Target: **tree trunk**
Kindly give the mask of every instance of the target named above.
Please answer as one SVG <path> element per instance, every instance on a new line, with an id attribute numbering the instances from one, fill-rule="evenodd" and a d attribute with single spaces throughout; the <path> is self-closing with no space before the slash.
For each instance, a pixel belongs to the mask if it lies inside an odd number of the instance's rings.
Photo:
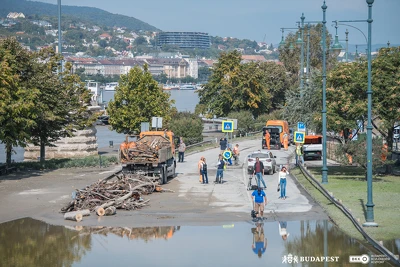
<path id="1" fill-rule="evenodd" d="M 45 161 L 45 143 L 43 139 L 41 137 L 40 142 L 40 163 L 44 163 Z"/>
<path id="2" fill-rule="evenodd" d="M 386 140 L 388 147 L 388 158 L 392 159 L 391 158 L 391 154 L 393 146 L 393 141 L 394 127 L 390 127 L 388 130 L 388 137 L 387 135 Z M 390 154 L 390 158 L 389 156 Z"/>
<path id="3" fill-rule="evenodd" d="M 11 163 L 12 148 L 12 144 L 8 143 L 6 145 L 6 163 L 8 167 Z"/>
<path id="4" fill-rule="evenodd" d="M 111 206 L 105 209 L 105 215 L 107 216 L 111 215 L 115 215 L 116 213 L 116 208 L 113 206 Z"/>
<path id="5" fill-rule="evenodd" d="M 80 222 L 82 220 L 83 216 L 89 216 L 90 214 L 90 210 L 86 209 L 87 210 L 82 210 L 70 212 L 68 212 L 64 214 L 64 219 L 69 220 Z"/>

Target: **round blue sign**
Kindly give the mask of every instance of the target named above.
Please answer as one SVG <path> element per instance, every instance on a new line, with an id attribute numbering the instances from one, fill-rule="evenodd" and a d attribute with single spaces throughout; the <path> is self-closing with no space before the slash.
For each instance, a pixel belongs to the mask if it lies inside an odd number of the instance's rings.
<path id="1" fill-rule="evenodd" d="M 228 160 L 229 159 L 232 157 L 232 152 L 228 150 L 225 150 L 223 153 L 223 155 L 224 159 Z"/>

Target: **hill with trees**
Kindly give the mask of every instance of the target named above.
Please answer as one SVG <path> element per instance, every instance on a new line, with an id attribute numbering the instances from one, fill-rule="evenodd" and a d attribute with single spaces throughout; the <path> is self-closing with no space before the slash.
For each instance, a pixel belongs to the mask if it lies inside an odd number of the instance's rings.
<path id="1" fill-rule="evenodd" d="M 98 8 L 71 6 L 62 5 L 62 15 L 68 15 L 80 21 L 93 23 L 93 24 L 105 27 L 125 27 L 132 30 L 155 31 L 159 30 L 155 27 L 135 18 L 117 14 L 113 14 Z M 3 0 L 0 6 L 0 17 L 6 17 L 9 12 L 21 12 L 26 16 L 34 15 L 47 16 L 58 16 L 58 12 L 57 5 L 32 1 L 20 0 Z"/>

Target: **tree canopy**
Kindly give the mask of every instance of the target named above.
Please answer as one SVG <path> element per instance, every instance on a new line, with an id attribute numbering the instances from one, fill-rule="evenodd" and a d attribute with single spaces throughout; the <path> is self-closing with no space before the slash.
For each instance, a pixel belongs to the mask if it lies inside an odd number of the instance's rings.
<path id="1" fill-rule="evenodd" d="M 269 62 L 265 63 L 255 62 L 245 63 L 241 63 L 241 54 L 237 51 L 233 51 L 228 53 L 222 53 L 218 61 L 214 67 L 208 83 L 203 86 L 203 89 L 198 92 L 200 100 L 198 105 L 202 105 L 202 110 L 210 115 L 225 116 L 231 112 L 247 110 L 255 117 L 268 111 L 273 107 L 276 107 L 277 103 L 283 102 L 283 95 L 288 83 L 286 77 L 284 68 L 274 63 Z"/>
<path id="2" fill-rule="evenodd" d="M 167 123 L 171 118 L 171 106 L 174 101 L 169 99 L 170 95 L 162 91 L 158 84 L 153 78 L 146 65 L 144 65 L 144 70 L 137 66 L 131 69 L 127 75 L 121 75 L 118 86 L 114 96 L 114 100 L 110 101 L 107 111 L 110 117 L 109 122 L 113 129 L 120 133 L 132 134 L 136 132 L 140 132 L 140 128 L 141 122 L 151 122 L 151 117 L 163 117 L 163 123 Z"/>

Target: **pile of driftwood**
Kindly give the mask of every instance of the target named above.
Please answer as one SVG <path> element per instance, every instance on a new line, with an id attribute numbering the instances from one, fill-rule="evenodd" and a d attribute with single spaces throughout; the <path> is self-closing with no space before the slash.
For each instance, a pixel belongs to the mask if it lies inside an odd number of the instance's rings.
<path id="1" fill-rule="evenodd" d="M 149 200 L 143 200 L 142 195 L 150 194 L 154 192 L 173 191 L 171 190 L 161 188 L 158 184 L 159 178 L 157 177 L 151 177 L 140 174 L 119 174 L 110 179 L 105 180 L 101 180 L 85 187 L 84 189 L 77 189 L 73 194 L 73 200 L 60 210 L 65 213 L 64 218 L 70 220 L 81 221 L 83 217 L 90 215 L 90 212 L 95 212 L 99 216 L 116 214 L 117 209 L 133 210 L 142 208 L 144 206 L 148 205 Z"/>
<path id="2" fill-rule="evenodd" d="M 170 145 L 168 140 L 160 136 L 146 136 L 136 142 L 134 146 L 131 146 L 128 150 L 128 155 L 130 161 L 133 157 L 136 161 L 143 161 L 158 162 L 158 150 L 162 148 Z"/>

